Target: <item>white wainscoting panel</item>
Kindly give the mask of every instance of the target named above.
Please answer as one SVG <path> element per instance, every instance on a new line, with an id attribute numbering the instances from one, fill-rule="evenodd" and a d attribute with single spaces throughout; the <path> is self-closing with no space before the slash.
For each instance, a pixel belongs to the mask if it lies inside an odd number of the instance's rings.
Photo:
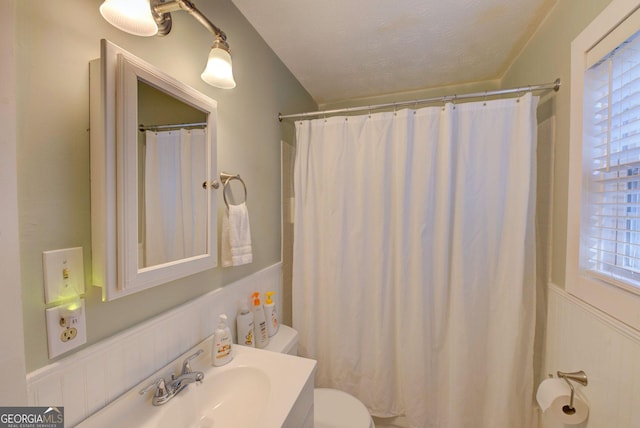
<path id="1" fill-rule="evenodd" d="M 549 285 L 545 369 L 545 373 L 584 370 L 588 377 L 588 386 L 584 387 L 576 384 L 576 392 L 589 406 L 589 419 L 576 427 L 585 428 L 623 428 L 640 427 L 640 332 L 622 323 L 574 297 L 555 285 Z M 547 415 L 541 417 L 541 426 L 545 428 L 565 427 Z"/>
<path id="2" fill-rule="evenodd" d="M 234 327 L 239 298 L 249 298 L 252 292 L 276 291 L 275 299 L 277 307 L 281 309 L 282 281 L 281 262 L 213 291 L 91 346 L 27 375 L 28 405 L 33 406 L 64 406 L 66 426 L 71 427 L 97 411 L 146 378 L 180 356 L 180 355 L 212 334 L 217 324 L 218 315 L 224 313 L 228 314 L 230 327 Z M 231 328 L 232 332 L 235 341 L 235 328 Z"/>

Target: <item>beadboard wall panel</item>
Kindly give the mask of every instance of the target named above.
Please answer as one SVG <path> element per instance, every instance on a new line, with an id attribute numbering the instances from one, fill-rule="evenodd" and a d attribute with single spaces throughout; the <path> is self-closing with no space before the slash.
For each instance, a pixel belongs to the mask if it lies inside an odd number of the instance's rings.
<path id="1" fill-rule="evenodd" d="M 545 373 L 555 374 L 558 370 L 569 371 L 584 370 L 588 377 L 588 386 L 584 387 L 574 383 L 578 396 L 589 404 L 589 417 L 586 422 L 577 426 L 583 428 L 619 428 L 640 427 L 640 407 L 637 402 L 640 395 L 640 332 L 624 324 L 574 297 L 562 289 L 554 285 L 549 285 L 548 304 Z M 548 415 L 542 415 L 541 426 L 546 428 L 564 427 Z"/>
<path id="2" fill-rule="evenodd" d="M 97 411 L 152 374 L 163 367 L 212 334 L 217 324 L 218 314 L 227 313 L 230 325 L 234 326 L 239 298 L 248 298 L 252 292 L 276 291 L 275 301 L 279 308 L 282 288 L 281 262 L 238 281 L 213 291 L 162 314 L 58 361 L 28 374 L 27 379 L 28 405 L 33 406 L 64 406 L 66 426 L 73 426 Z M 235 328 L 232 332 L 235 341 Z"/>

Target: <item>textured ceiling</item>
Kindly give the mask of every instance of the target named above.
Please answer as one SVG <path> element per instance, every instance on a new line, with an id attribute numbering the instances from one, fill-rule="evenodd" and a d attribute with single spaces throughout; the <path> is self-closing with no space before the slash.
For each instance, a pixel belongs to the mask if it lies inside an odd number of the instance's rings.
<path id="1" fill-rule="evenodd" d="M 327 0 L 321 1 L 299 0 L 232 0 L 289 69 L 319 104 L 364 97 L 500 78 L 510 63 L 557 0 Z"/>

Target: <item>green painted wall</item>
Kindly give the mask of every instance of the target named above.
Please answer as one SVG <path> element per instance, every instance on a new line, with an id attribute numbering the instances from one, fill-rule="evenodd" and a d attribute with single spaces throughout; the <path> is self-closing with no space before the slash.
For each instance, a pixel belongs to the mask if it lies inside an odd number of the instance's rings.
<path id="1" fill-rule="evenodd" d="M 16 1 L 17 143 L 18 205 L 25 347 L 27 372 L 48 364 L 42 266 L 42 251 L 81 246 L 84 250 L 88 344 L 92 344 L 153 316 L 280 261 L 280 140 L 293 140 L 291 126 L 281 126 L 277 119 L 278 112 L 315 110 L 317 105 L 229 0 L 213 0 L 197 4 L 200 10 L 227 33 L 232 52 L 237 87 L 232 90 L 219 90 L 200 81 L 213 37 L 186 12 L 173 12 L 173 31 L 166 37 L 141 38 L 129 35 L 110 26 L 99 14 L 100 0 Z M 106 38 L 178 79 L 218 101 L 218 168 L 241 174 L 249 190 L 249 205 L 255 262 L 238 268 L 217 268 L 109 303 L 101 302 L 101 289 L 91 286 L 91 226 L 89 147 L 89 61 L 99 56 L 99 39 Z"/>

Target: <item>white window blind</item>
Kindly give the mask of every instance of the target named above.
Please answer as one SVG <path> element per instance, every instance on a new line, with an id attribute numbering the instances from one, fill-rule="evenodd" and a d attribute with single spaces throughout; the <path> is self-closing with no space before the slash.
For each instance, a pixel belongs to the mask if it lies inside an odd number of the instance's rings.
<path id="1" fill-rule="evenodd" d="M 615 285 L 640 293 L 640 38 L 638 32 L 585 71 L 583 150 L 583 163 L 585 170 L 586 194 L 583 198 L 583 231 L 581 235 L 581 270 Z"/>

